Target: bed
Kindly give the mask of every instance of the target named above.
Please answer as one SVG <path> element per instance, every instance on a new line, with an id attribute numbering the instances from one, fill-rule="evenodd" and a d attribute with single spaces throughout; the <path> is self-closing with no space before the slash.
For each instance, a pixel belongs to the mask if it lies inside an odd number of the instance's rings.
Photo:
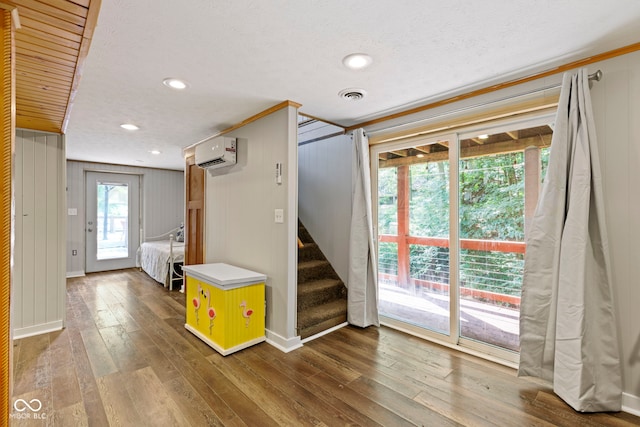
<path id="1" fill-rule="evenodd" d="M 169 240 L 156 240 L 146 241 L 141 244 L 138 253 L 138 259 L 139 267 L 155 280 L 163 284 L 166 289 L 173 290 L 174 283 L 182 284 L 183 277 L 182 270 L 182 265 L 184 261 L 184 242 L 180 242 L 176 241 L 173 234 L 169 234 Z"/>

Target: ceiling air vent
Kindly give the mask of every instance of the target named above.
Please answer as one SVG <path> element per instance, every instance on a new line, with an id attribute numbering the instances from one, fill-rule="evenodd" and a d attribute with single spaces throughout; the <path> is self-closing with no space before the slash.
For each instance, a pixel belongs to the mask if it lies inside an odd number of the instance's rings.
<path id="1" fill-rule="evenodd" d="M 345 89 L 339 92 L 339 96 L 344 99 L 352 101 L 357 101 L 363 99 L 366 95 L 366 91 L 362 90 L 364 89 L 348 88 L 350 89 Z"/>

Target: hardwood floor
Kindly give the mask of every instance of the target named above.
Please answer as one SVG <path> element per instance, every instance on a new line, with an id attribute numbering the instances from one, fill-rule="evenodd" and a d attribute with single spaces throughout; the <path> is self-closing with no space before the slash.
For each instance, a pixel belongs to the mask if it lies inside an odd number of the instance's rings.
<path id="1" fill-rule="evenodd" d="M 347 327 L 308 343 L 302 348 L 286 355 L 265 342 L 223 358 L 184 328 L 184 294 L 167 291 L 143 273 L 133 269 L 110 273 L 99 273 L 68 280 L 67 328 L 63 331 L 17 340 L 14 344 L 14 400 L 41 401 L 43 407 L 37 412 L 12 410 L 12 425 L 99 426 L 199 426 L 340 425 L 385 426 L 524 426 L 531 425 L 562 426 L 617 426 L 640 425 L 640 418 L 625 413 L 605 414 L 580 414 L 573 411 L 544 386 L 515 377 L 514 370 L 449 350 L 384 327 L 363 329 Z"/>

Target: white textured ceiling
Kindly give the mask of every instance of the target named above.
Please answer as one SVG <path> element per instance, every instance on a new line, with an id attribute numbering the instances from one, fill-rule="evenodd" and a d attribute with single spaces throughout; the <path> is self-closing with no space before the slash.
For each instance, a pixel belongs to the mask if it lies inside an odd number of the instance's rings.
<path id="1" fill-rule="evenodd" d="M 301 112 L 347 126 L 457 93 L 526 75 L 640 41 L 640 0 L 447 0 L 374 0 L 103 0 L 97 26 L 67 127 L 67 158 L 72 159 L 174 169 L 183 169 L 182 149 L 286 99 L 302 104 Z M 363 71 L 346 70 L 341 61 L 344 55 L 362 51 L 373 57 L 373 64 Z M 353 86 L 368 91 L 364 99 L 356 102 L 340 99 L 337 92 Z M 191 86 L 181 93 L 164 87 L 161 81 L 168 76 L 187 80 Z M 132 133 L 119 128 L 120 123 L 135 122 L 141 129 Z M 162 155 L 151 155 L 153 148 L 161 151 Z"/>

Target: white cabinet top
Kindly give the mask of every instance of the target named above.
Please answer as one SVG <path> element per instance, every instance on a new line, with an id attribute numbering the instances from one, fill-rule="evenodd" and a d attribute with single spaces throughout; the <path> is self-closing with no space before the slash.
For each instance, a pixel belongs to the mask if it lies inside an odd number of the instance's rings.
<path id="1" fill-rule="evenodd" d="M 183 270 L 190 276 L 197 279 L 225 289 L 229 289 L 266 281 L 266 275 L 256 272 L 231 265 L 223 263 L 212 263 L 210 264 L 204 264 L 183 266 Z"/>

